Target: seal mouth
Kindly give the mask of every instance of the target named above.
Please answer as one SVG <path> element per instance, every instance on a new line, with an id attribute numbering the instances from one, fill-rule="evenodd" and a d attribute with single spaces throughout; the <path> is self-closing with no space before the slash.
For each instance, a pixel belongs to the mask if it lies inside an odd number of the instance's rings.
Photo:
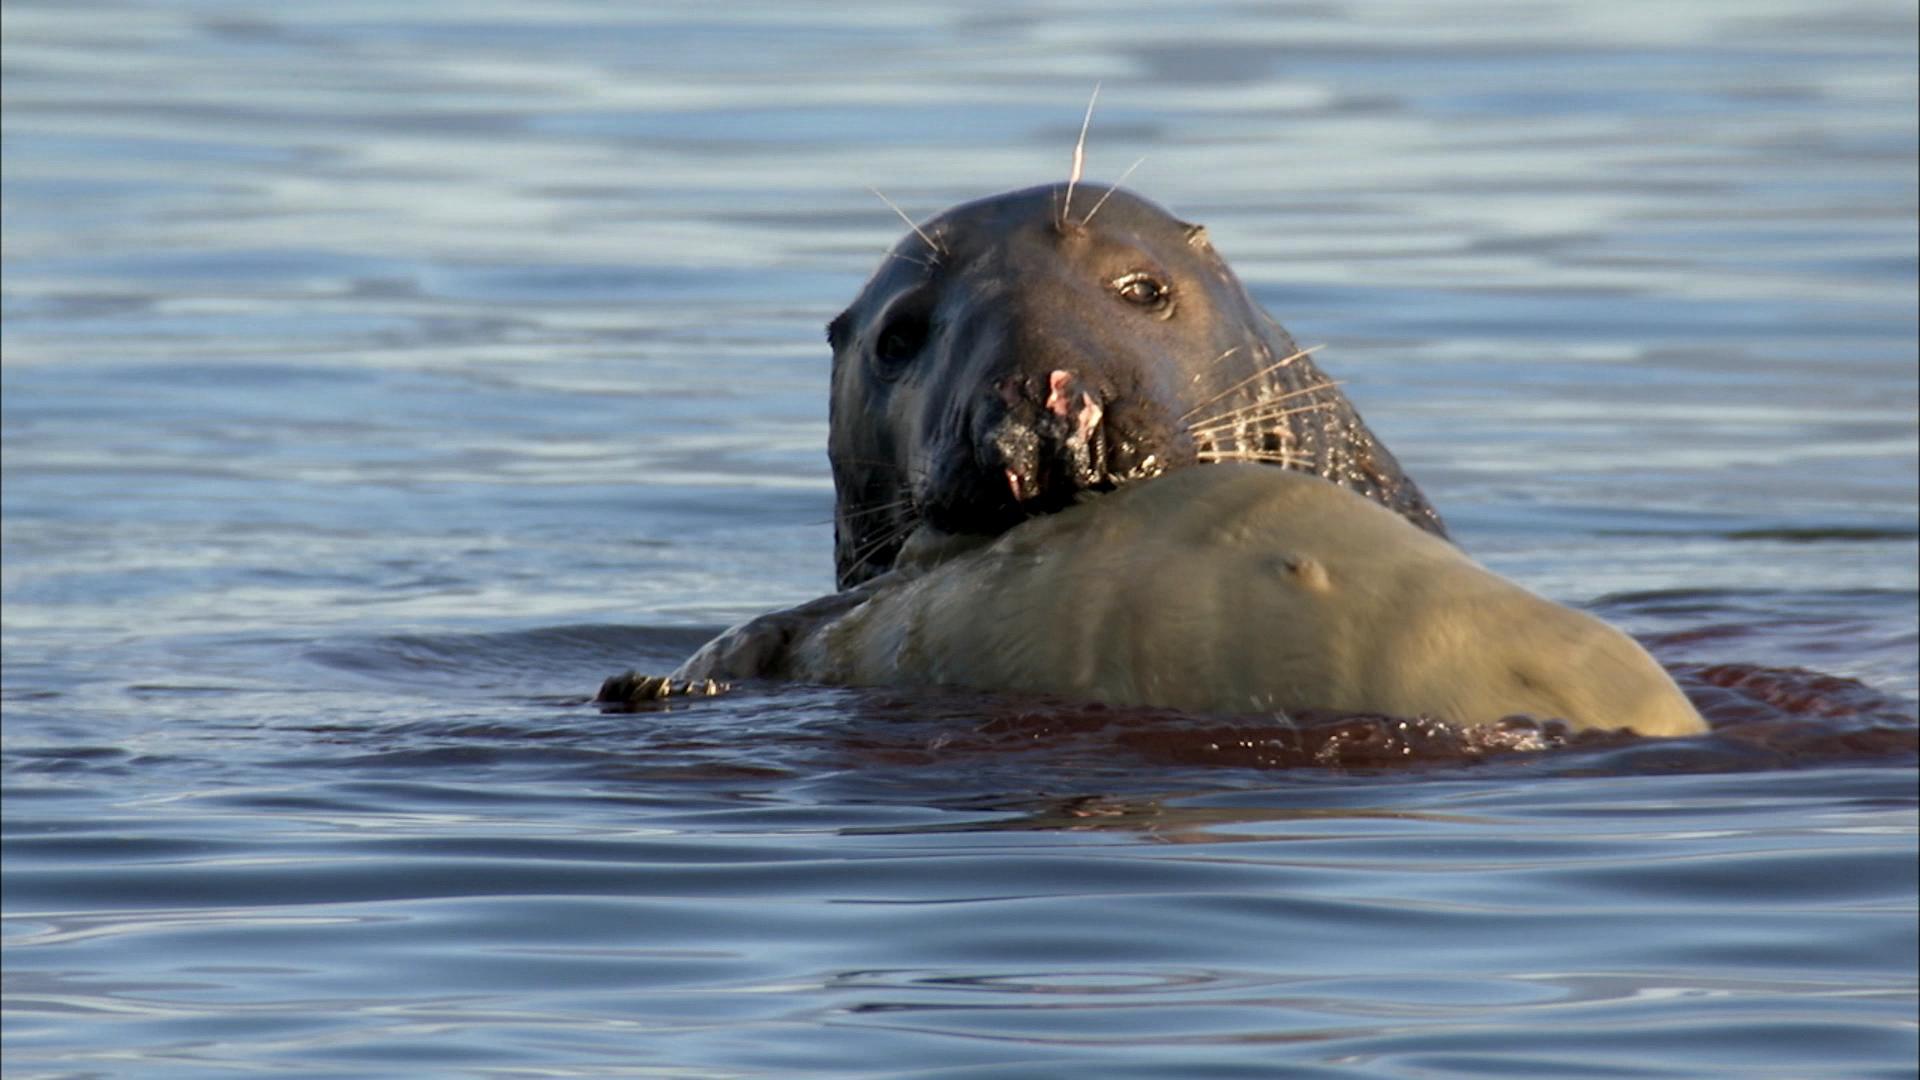
<path id="1" fill-rule="evenodd" d="M 1024 518 L 1065 508 L 1082 491 L 1111 489 L 1115 484 L 1109 468 L 1110 459 L 1105 406 L 1100 395 L 1084 387 L 1076 374 L 1063 368 L 1049 372 L 1043 381 L 1014 375 L 1000 381 L 995 388 L 1005 410 L 981 440 L 984 471 L 990 475 L 997 465 L 1013 515 Z"/>
<path id="2" fill-rule="evenodd" d="M 1151 394 L 1064 367 L 1036 364 L 1031 371 L 1002 374 L 986 384 L 957 428 L 965 433 L 967 452 L 929 454 L 931 467 L 917 472 L 916 501 L 927 523 L 947 533 L 998 534 L 1028 519 L 1061 511 L 1083 500 L 1196 461 L 1193 443 L 1171 411 Z"/>

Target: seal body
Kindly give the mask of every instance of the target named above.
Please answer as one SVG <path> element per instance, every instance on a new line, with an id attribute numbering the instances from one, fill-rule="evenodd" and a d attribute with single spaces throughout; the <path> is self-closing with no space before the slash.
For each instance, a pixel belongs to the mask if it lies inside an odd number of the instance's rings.
<path id="1" fill-rule="evenodd" d="M 956 207 L 922 224 L 896 245 L 850 307 L 828 326 L 833 358 L 829 452 L 836 489 L 835 550 L 837 583 L 844 589 L 891 569 L 905 539 L 923 524 L 949 534 L 997 535 L 1024 519 L 1060 510 L 1088 491 L 1102 491 L 1204 461 L 1260 461 L 1315 474 L 1383 504 L 1429 532 L 1445 535 L 1441 519 L 1335 386 L 1252 299 L 1212 247 L 1204 230 L 1123 189 L 1058 184 L 1014 192 Z"/>
<path id="2" fill-rule="evenodd" d="M 1585 728 L 1625 728 L 1649 736 L 1704 732 L 1705 723 L 1663 669 L 1633 640 L 1600 620 L 1541 598 L 1481 567 L 1450 544 L 1352 491 L 1298 472 L 1239 464 L 1178 471 L 1024 523 L 989 542 L 926 567 L 907 567 L 819 606 L 746 624 L 702 649 L 675 678 L 774 676 L 851 685 L 945 685 L 1045 693 L 1113 703 L 1232 713 L 1319 709 L 1434 718 L 1471 726 L 1522 714 Z"/>

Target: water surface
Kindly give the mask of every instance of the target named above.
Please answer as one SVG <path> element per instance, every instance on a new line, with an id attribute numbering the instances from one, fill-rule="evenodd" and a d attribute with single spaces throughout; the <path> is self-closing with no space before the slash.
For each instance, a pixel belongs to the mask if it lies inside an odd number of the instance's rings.
<path id="1" fill-rule="evenodd" d="M 471 4 L 9 3 L 5 7 L 4 348 L 5 1072 L 16 1077 L 393 1076 L 1911 1076 L 1916 1052 L 1916 177 L 1914 9 L 1907 3 L 1484 4 L 668 6 Z M 1318 354 L 1479 559 L 1534 589 L 1619 622 L 1677 670 L 1719 725 L 1703 739 L 1488 753 L 1420 728 L 1296 729 L 1278 721 L 1133 714 L 972 695 L 762 687 L 662 711 L 603 714 L 584 703 L 605 674 L 670 667 L 725 623 L 831 588 L 823 328 L 903 228 L 868 184 L 915 213 L 1063 176 L 1091 85 L 1099 82 L 1089 173 L 1128 183 L 1208 230 L 1260 300 Z"/>

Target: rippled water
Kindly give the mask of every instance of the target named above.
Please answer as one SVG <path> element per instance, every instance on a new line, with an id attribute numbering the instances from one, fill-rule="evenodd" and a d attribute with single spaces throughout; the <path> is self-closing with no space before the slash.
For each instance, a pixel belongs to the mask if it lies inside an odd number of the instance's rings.
<path id="1" fill-rule="evenodd" d="M 846 6 L 9 3 L 5 7 L 4 347 L 5 1071 L 9 1077 L 400 1076 L 1912 1076 L 1916 1050 L 1916 63 L 1912 4 L 1742 3 Z M 867 184 L 916 213 L 1063 175 L 1091 84 L 1099 80 L 1089 171 L 1130 184 L 1208 229 L 1263 303 L 1319 354 L 1477 557 L 1532 587 L 1625 625 L 1675 668 L 1718 725 L 1696 741 L 1584 740 L 1537 753 L 1484 753 L 1429 730 L 1129 713 L 992 697 L 764 687 L 661 711 L 601 714 L 584 701 L 612 671 L 669 668 L 723 623 L 831 588 L 822 328 L 902 228 Z"/>

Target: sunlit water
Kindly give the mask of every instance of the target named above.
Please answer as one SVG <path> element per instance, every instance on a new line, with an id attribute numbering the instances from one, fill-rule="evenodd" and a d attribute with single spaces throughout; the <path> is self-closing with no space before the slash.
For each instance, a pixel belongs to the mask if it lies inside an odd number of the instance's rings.
<path id="1" fill-rule="evenodd" d="M 949 5 L 7 4 L 5 10 L 5 1070 L 8 1077 L 405 1076 L 1911 1076 L 1916 1052 L 1915 25 L 1912 4 L 1689 4 Z M 1721 727 L 1708 738 L 1485 755 L 1425 735 L 1308 745 L 1279 721 L 1146 715 L 959 695 L 759 687 L 666 711 L 602 714 L 584 702 L 607 673 L 671 667 L 720 624 L 831 588 L 822 330 L 903 227 L 867 184 L 916 213 L 1064 175 L 1087 93 L 1100 80 L 1089 172 L 1117 176 L 1209 231 L 1264 304 L 1319 354 L 1476 556 L 1528 586 L 1620 622 L 1688 679 Z"/>

